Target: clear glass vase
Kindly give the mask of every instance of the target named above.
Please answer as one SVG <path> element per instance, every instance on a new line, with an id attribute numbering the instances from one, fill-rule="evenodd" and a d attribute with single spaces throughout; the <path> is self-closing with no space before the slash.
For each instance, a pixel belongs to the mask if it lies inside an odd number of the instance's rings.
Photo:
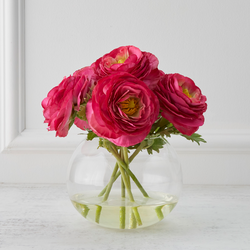
<path id="1" fill-rule="evenodd" d="M 178 202 L 182 187 L 182 174 L 180 162 L 176 153 L 169 143 L 164 142 L 163 148 L 159 148 L 159 153 L 151 149 L 155 139 L 144 139 L 142 150 L 127 148 L 127 159 L 122 152 L 122 148 L 116 147 L 116 152 L 120 160 L 123 159 L 123 168 L 112 151 L 100 146 L 100 139 L 103 147 L 103 139 L 95 138 L 90 141 L 84 139 L 74 152 L 70 160 L 67 177 L 68 194 L 74 206 L 79 213 L 88 220 L 102 226 L 110 228 L 125 229 L 143 228 L 155 224 L 167 216 L 171 212 Z M 163 139 L 157 138 L 158 142 Z"/>

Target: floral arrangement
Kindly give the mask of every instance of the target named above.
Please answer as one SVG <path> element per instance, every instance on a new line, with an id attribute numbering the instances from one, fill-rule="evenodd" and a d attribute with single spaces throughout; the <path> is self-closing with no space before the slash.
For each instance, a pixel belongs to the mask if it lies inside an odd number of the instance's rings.
<path id="1" fill-rule="evenodd" d="M 145 197 L 147 194 L 129 168 L 129 164 L 140 151 L 145 149 L 151 154 L 160 150 L 172 134 L 180 135 L 198 143 L 205 142 L 199 134 L 195 133 L 204 122 L 203 113 L 207 110 L 206 98 L 201 92 L 192 79 L 179 74 L 166 74 L 158 68 L 159 61 L 156 56 L 148 52 L 142 52 L 139 48 L 132 46 L 123 46 L 113 50 L 96 60 L 92 65 L 78 70 L 68 77 L 65 77 L 59 85 L 53 88 L 42 102 L 43 112 L 49 130 L 56 131 L 56 136 L 65 137 L 73 124 L 87 132 L 87 141 L 99 136 L 99 146 L 105 148 L 114 155 L 117 161 L 115 174 L 120 173 L 130 200 L 133 201 L 133 196 L 131 192 L 129 182 L 131 177 Z M 111 187 L 116 178 L 111 179 L 103 193 L 104 200 L 108 198 Z M 140 217 L 135 208 L 134 215 L 138 225 L 140 225 Z M 132 156 L 128 157 L 128 152 L 133 149 L 135 150 Z"/>

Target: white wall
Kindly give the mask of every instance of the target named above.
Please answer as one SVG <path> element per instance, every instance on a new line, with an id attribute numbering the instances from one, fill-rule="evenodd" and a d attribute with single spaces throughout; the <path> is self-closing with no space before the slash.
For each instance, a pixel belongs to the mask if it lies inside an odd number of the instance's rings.
<path id="1" fill-rule="evenodd" d="M 178 138 L 172 140 L 182 161 L 185 183 L 223 184 L 250 184 L 250 98 L 250 82 L 248 74 L 250 67 L 250 1 L 202 0 L 177 1 L 157 0 L 152 1 L 132 0 L 123 1 L 117 0 L 102 1 L 58 0 L 29 0 L 23 1 L 1 0 L 2 20 L 1 28 L 3 35 L 8 36 L 1 44 L 2 50 L 8 51 L 4 54 L 1 69 L 6 76 L 1 78 L 1 112 L 6 115 L 1 115 L 1 138 L 3 151 L 0 156 L 0 182 L 64 182 L 67 162 L 73 149 L 80 139 L 76 135 L 79 131 L 75 128 L 67 139 L 54 138 L 54 133 L 46 131 L 40 103 L 50 89 L 60 83 L 63 77 L 72 73 L 77 69 L 89 65 L 102 55 L 121 45 L 134 45 L 157 56 L 160 62 L 159 67 L 166 73 L 178 72 L 192 78 L 208 98 L 208 109 L 205 115 L 205 124 L 199 131 L 208 140 L 208 144 L 199 147 Z M 18 96 L 21 107 L 17 112 L 13 106 L 12 111 L 18 113 L 18 125 L 10 131 L 8 127 L 12 124 L 6 105 L 7 101 L 6 92 L 13 96 Z M 12 63 L 16 55 L 19 59 L 18 72 L 19 76 L 18 91 L 13 87 L 8 91 L 9 82 L 16 85 L 16 79 L 9 79 L 9 69 L 18 67 Z M 14 54 L 6 53 L 15 47 L 7 47 L 11 37 L 5 31 L 10 28 L 19 34 L 17 38 L 26 43 L 17 43 L 17 48 Z M 12 14 L 14 21 L 6 20 Z M 2 65 L 9 63 L 7 68 Z M 19 19 L 14 17 L 19 13 Z M 23 27 L 26 33 L 21 33 Z"/>

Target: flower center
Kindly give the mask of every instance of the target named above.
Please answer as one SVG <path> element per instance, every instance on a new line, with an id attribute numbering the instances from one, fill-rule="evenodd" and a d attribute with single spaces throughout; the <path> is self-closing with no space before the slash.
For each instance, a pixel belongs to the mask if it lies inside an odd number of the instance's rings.
<path id="1" fill-rule="evenodd" d="M 123 64 L 129 57 L 129 53 L 127 49 L 125 48 L 121 49 L 115 56 L 116 57 L 113 57 L 109 56 L 109 55 L 104 58 L 104 63 L 107 68 L 110 68 L 112 65 L 117 64 Z"/>
<path id="2" fill-rule="evenodd" d="M 129 56 L 128 52 L 126 53 L 120 53 L 116 55 L 115 59 L 116 63 L 120 64 L 124 63 Z"/>
<path id="3" fill-rule="evenodd" d="M 192 97 L 189 92 L 188 89 L 184 88 L 183 91 L 183 92 L 187 97 L 192 98 Z"/>
<path id="4" fill-rule="evenodd" d="M 134 97 L 129 97 L 129 98 L 122 102 L 120 102 L 120 107 L 123 112 L 127 115 L 130 116 L 134 115 L 140 108 L 139 101 L 139 99 Z"/>
<path id="5" fill-rule="evenodd" d="M 122 58 L 118 60 L 117 63 L 120 64 L 125 62 L 126 60 L 126 58 Z"/>

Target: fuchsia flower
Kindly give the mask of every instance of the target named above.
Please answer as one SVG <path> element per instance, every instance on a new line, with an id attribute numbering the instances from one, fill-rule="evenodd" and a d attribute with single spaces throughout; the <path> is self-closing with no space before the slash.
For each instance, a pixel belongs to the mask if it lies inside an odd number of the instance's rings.
<path id="1" fill-rule="evenodd" d="M 191 135 L 198 130 L 198 128 L 204 124 L 204 118 L 203 113 L 207 110 L 206 98 L 201 92 L 201 91 L 190 78 L 183 76 L 179 74 L 167 74 L 162 77 L 156 89 L 155 88 L 155 93 L 158 97 L 160 102 L 160 107 L 162 111 L 161 115 L 173 124 L 182 134 Z"/>
<path id="2" fill-rule="evenodd" d="M 157 67 L 159 63 L 157 57 L 150 53 L 146 52 L 142 52 L 139 48 L 132 46 L 123 46 L 113 50 L 109 53 L 105 54 L 104 56 L 100 58 L 94 63 L 92 65 L 95 69 L 95 71 L 99 78 L 105 77 L 105 76 L 113 74 L 117 72 L 126 72 L 131 74 L 143 81 L 147 84 L 150 89 L 153 89 L 156 85 L 160 77 L 160 73 Z"/>
<path id="3" fill-rule="evenodd" d="M 162 71 L 158 69 L 158 60 L 153 54 L 146 52 L 142 52 L 139 48 L 132 46 L 123 46 L 113 50 L 100 58 L 89 67 L 86 67 L 76 71 L 73 75 L 63 79 L 61 83 L 50 91 L 47 96 L 42 102 L 43 112 L 45 119 L 44 123 L 48 123 L 48 130 L 56 130 L 56 136 L 65 137 L 68 133 L 69 128 L 73 123 L 81 129 L 91 130 L 100 137 L 106 138 L 117 145 L 127 147 L 141 142 L 149 133 L 154 122 L 161 116 L 173 124 L 182 134 L 191 135 L 204 123 L 204 118 L 203 113 L 207 110 L 206 98 L 192 80 L 179 74 L 166 74 Z"/>
<path id="4" fill-rule="evenodd" d="M 53 130 L 57 131 L 55 136 L 65 137 L 68 133 L 70 123 L 74 121 L 74 118 L 72 118 L 73 111 L 79 111 L 80 105 L 85 97 L 91 86 L 95 83 L 94 79 L 95 79 L 94 71 L 91 67 L 87 67 L 75 72 L 73 76 L 65 77 L 59 85 L 55 87 L 49 92 L 47 96 L 42 102 L 42 106 L 44 109 L 43 113 L 45 118 L 45 123 L 48 123 L 48 130 Z"/>
<path id="5" fill-rule="evenodd" d="M 110 75 L 99 80 L 92 93 L 92 98 L 87 104 L 87 110 L 86 115 L 91 129 L 100 137 L 105 138 L 119 146 L 127 147 L 141 142 L 149 133 L 152 125 L 157 119 L 159 112 L 159 103 L 157 98 L 153 92 L 149 89 L 145 83 L 130 74 L 121 72 Z"/>

